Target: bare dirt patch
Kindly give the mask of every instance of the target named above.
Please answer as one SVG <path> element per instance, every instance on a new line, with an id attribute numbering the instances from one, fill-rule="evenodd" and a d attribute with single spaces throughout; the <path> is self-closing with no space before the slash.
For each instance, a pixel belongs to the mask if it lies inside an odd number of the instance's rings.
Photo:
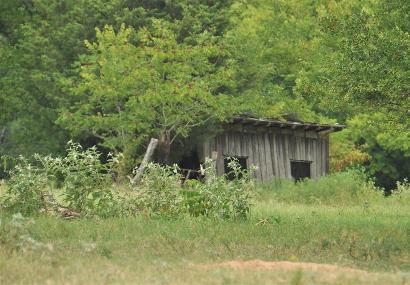
<path id="1" fill-rule="evenodd" d="M 275 272 L 275 274 L 286 276 L 294 276 L 291 272 L 298 271 L 303 272 L 303 280 L 315 283 L 326 284 L 341 281 L 341 284 L 348 284 L 354 281 L 359 284 L 363 281 L 367 280 L 368 281 L 372 280 L 372 282 L 377 280 L 381 277 L 380 274 L 357 269 L 329 264 L 324 264 L 301 262 L 279 261 L 270 261 L 256 260 L 240 261 L 236 260 L 234 261 L 229 261 L 220 263 L 201 265 L 202 268 L 207 270 L 222 269 L 232 269 L 238 272 L 243 272 L 243 273 L 251 271 L 260 270 L 266 272 Z"/>
<path id="2" fill-rule="evenodd" d="M 343 273 L 358 274 L 368 274 L 367 271 L 346 267 L 336 266 L 338 265 L 326 264 L 311 263 L 301 262 L 279 261 L 248 260 L 250 261 L 231 261 L 213 264 L 203 265 L 206 268 L 221 268 L 244 269 L 257 269 L 280 270 L 306 270 L 310 271 L 333 272 Z"/>

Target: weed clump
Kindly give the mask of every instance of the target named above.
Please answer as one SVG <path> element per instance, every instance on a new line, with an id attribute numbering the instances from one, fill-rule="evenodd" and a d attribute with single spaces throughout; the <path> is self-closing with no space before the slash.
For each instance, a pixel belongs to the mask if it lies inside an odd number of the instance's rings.
<path id="1" fill-rule="evenodd" d="M 35 155 L 32 163 L 21 157 L 15 169 L 10 172 L 10 179 L 7 184 L 5 193 L 0 198 L 4 209 L 12 213 L 21 213 L 25 215 L 54 214 L 59 213 L 64 216 L 109 217 L 118 217 L 139 215 L 176 217 L 188 214 L 195 216 L 204 216 L 221 219 L 246 218 L 250 210 L 253 183 L 248 172 L 241 170 L 239 164 L 234 159 L 230 164 L 234 178 L 230 181 L 224 177 L 217 177 L 209 163 L 205 170 L 206 182 L 195 181 L 182 184 L 182 178 L 176 166 L 163 166 L 153 163 L 149 164 L 139 184 L 125 186 L 123 191 L 119 191 L 113 180 L 114 158 L 105 163 L 101 162 L 100 153 L 94 148 L 83 150 L 80 145 L 69 142 L 66 156 L 62 158 L 56 157 Z"/>
<path id="2" fill-rule="evenodd" d="M 35 215 L 52 212 L 62 208 L 68 208 L 75 212 L 84 215 L 88 215 L 109 216 L 111 209 L 115 208 L 113 196 L 111 189 L 112 180 L 110 172 L 111 166 L 109 161 L 106 165 L 100 162 L 100 155 L 95 148 L 84 150 L 76 143 L 68 142 L 67 155 L 63 158 L 47 156 L 35 155 L 32 162 L 21 156 L 16 166 L 10 173 L 10 176 L 5 193 L 2 198 L 3 207 L 13 213 L 21 213 L 24 215 Z"/>
<path id="3" fill-rule="evenodd" d="M 233 159 L 229 164 L 235 179 L 229 180 L 224 176 L 217 176 L 212 166 L 210 161 L 206 161 L 204 171 L 206 177 L 205 181 L 193 180 L 188 180 L 185 184 L 181 184 L 181 177 L 178 173 L 177 167 L 162 166 L 153 163 L 149 164 L 140 184 L 136 188 L 133 195 L 139 210 L 150 215 L 158 215 L 175 216 L 184 214 L 188 214 L 192 216 L 204 216 L 219 219 L 229 219 L 246 218 L 250 212 L 251 200 L 254 188 L 254 184 L 250 176 L 250 172 L 240 169 L 238 162 Z"/>
<path id="4" fill-rule="evenodd" d="M 408 179 L 404 179 L 404 181 L 400 182 L 400 181 L 396 183 L 396 189 L 392 191 L 391 198 L 392 199 L 399 202 L 400 203 L 406 204 L 410 204 L 410 181 L 409 183 Z"/>
<path id="5" fill-rule="evenodd" d="M 256 186 L 251 178 L 251 171 L 243 170 L 234 158 L 227 164 L 232 171 L 229 175 L 234 179 L 228 180 L 226 176 L 217 176 L 215 170 L 210 161 L 205 162 L 205 173 L 206 179 L 204 183 L 196 180 L 188 181 L 187 185 L 183 192 L 184 196 L 184 202 L 187 209 L 190 214 L 196 216 L 203 215 L 221 219 L 227 219 L 246 218 L 250 212 L 252 197 Z"/>
<path id="6" fill-rule="evenodd" d="M 182 196 L 180 195 L 181 189 L 181 176 L 179 175 L 176 167 L 166 166 L 161 166 L 150 162 L 139 184 L 133 187 L 132 199 L 139 212 L 155 216 L 161 215 L 164 216 L 177 216 L 183 213 L 183 207 Z"/>

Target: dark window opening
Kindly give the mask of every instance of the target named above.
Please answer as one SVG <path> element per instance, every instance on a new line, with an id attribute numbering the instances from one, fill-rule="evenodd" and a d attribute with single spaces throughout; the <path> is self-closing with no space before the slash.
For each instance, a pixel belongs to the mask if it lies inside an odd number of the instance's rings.
<path id="1" fill-rule="evenodd" d="M 247 170 L 247 157 L 227 156 L 225 157 L 224 158 L 224 171 L 228 180 L 233 180 L 236 178 L 240 179 L 241 177 L 242 179 L 242 175 L 239 175 L 239 177 L 235 177 L 235 174 L 233 170 L 229 165 L 229 161 L 230 162 L 234 159 L 238 163 L 240 170 Z"/>
<path id="2" fill-rule="evenodd" d="M 310 169 L 311 162 L 309 161 L 291 161 L 291 175 L 296 182 L 300 181 L 307 178 L 311 178 L 311 174 Z"/>
<path id="3" fill-rule="evenodd" d="M 201 178 L 200 169 L 200 160 L 197 152 L 193 150 L 190 154 L 183 157 L 182 158 L 178 164 L 179 167 L 184 181 L 190 179 L 199 179 Z"/>

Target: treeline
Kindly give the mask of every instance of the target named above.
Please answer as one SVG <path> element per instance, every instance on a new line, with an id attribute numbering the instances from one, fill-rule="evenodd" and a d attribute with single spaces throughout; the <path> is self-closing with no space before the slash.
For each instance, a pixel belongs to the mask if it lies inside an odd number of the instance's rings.
<path id="1" fill-rule="evenodd" d="M 393 188 L 396 181 L 410 176 L 410 3 L 399 0 L 345 0 L 339 1 L 319 0 L 176 0 L 172 1 L 160 0 L 80 0 L 2 0 L 0 8 L 0 157 L 13 157 L 35 153 L 56 154 L 64 152 L 66 142 L 72 138 L 87 147 L 96 144 L 105 152 L 123 153 L 124 159 L 120 172 L 127 173 L 140 157 L 150 136 L 160 138 L 159 149 L 164 163 L 172 160 L 172 146 L 181 143 L 189 136 L 199 138 L 212 134 L 218 122 L 228 120 L 235 115 L 247 113 L 263 117 L 285 118 L 305 121 L 348 123 L 349 129 L 333 137 L 332 165 L 335 170 L 362 163 L 380 186 Z"/>

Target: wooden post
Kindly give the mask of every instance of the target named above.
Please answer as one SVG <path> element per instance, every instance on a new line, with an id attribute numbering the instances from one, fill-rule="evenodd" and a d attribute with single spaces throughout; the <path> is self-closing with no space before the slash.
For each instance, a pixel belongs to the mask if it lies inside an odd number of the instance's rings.
<path id="1" fill-rule="evenodd" d="M 142 162 L 138 169 L 136 168 L 135 174 L 133 178 L 130 179 L 131 184 L 137 184 L 140 180 L 144 171 L 148 164 L 151 160 L 151 158 L 158 143 L 158 139 L 152 138 L 151 139 L 146 152 L 145 154 Z"/>
<path id="2" fill-rule="evenodd" d="M 217 175 L 217 164 L 218 156 L 218 152 L 214 151 L 212 151 L 211 161 L 211 165 L 213 173 L 216 175 Z"/>

